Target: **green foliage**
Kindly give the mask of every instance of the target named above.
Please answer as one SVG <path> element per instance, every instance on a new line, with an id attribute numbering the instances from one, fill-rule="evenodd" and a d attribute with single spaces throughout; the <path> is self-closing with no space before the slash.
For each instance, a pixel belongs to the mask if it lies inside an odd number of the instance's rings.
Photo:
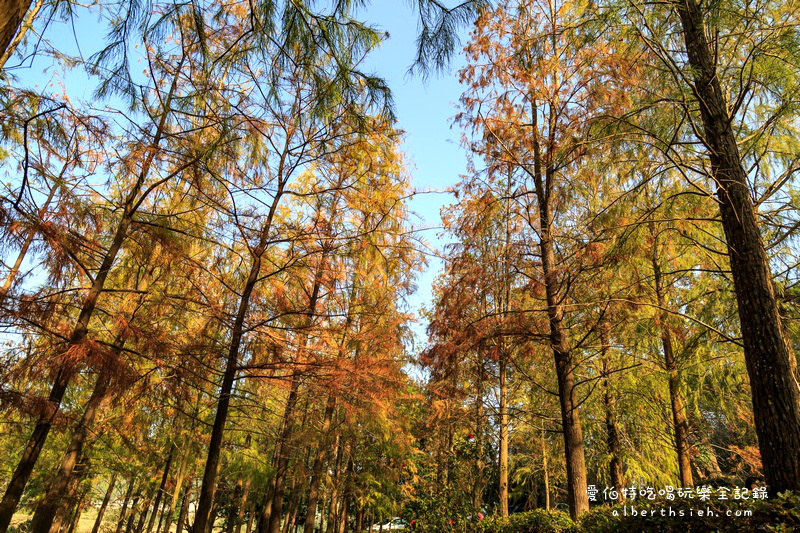
<path id="1" fill-rule="evenodd" d="M 499 517 L 487 519 L 482 522 L 478 531 L 485 533 L 556 533 L 574 531 L 575 525 L 566 513 L 560 511 L 537 509 L 529 512 L 513 514 L 508 517 Z"/>

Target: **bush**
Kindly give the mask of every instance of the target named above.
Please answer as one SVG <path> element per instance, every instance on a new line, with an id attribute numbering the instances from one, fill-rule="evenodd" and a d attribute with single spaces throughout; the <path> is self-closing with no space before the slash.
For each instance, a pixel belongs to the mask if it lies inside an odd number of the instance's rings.
<path id="1" fill-rule="evenodd" d="M 482 533 L 563 533 L 575 531 L 575 525 L 567 514 L 561 511 L 547 511 L 540 509 L 527 512 L 514 514 L 505 518 L 495 517 L 489 518 L 480 523 L 480 529 L 477 530 Z"/>

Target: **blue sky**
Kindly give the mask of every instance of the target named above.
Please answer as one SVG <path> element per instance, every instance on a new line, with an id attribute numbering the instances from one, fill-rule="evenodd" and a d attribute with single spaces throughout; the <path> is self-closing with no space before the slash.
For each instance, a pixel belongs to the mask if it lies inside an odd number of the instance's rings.
<path id="1" fill-rule="evenodd" d="M 445 190 L 456 183 L 465 170 L 465 154 L 459 143 L 460 132 L 450 126 L 461 91 L 455 72 L 465 63 L 462 54 L 454 55 L 449 71 L 431 75 L 424 80 L 419 76 L 407 73 L 415 58 L 418 17 L 412 7 L 402 0 L 374 0 L 363 16 L 363 20 L 390 34 L 384 43 L 366 59 L 363 69 L 384 78 L 392 89 L 399 129 L 406 131 L 404 145 L 415 190 L 429 192 L 418 194 L 410 201 L 410 209 L 418 216 L 413 219 L 421 234 L 433 247 L 440 248 L 444 243 L 439 237 L 441 223 L 440 208 L 455 198 Z M 52 21 L 42 36 L 53 47 L 68 54 L 79 54 L 87 57 L 102 46 L 105 28 L 97 20 L 97 11 L 82 12 L 74 24 Z M 72 99 L 87 100 L 92 98 L 93 84 L 88 83 L 82 70 L 73 70 L 66 74 L 43 68 L 53 62 L 50 57 L 38 55 L 32 68 L 14 66 L 19 65 L 19 58 L 11 58 L 6 66 L 23 84 L 52 85 L 52 92 L 61 92 L 57 79 L 65 79 L 67 93 Z M 418 278 L 418 292 L 408 301 L 414 313 L 431 302 L 431 285 L 441 266 L 441 261 L 428 254 L 428 269 Z M 425 324 L 419 322 L 413 328 L 419 342 L 425 341 Z M 463 45 L 469 28 L 461 31 Z M 30 52 L 34 44 L 32 39 L 24 51 Z"/>
<path id="2" fill-rule="evenodd" d="M 453 58 L 449 72 L 429 76 L 426 81 L 417 75 L 411 76 L 406 73 L 416 57 L 417 13 L 403 1 L 376 0 L 363 18 L 368 22 L 389 33 L 390 37 L 366 60 L 367 69 L 386 79 L 393 93 L 399 127 L 406 132 L 404 151 L 410 160 L 414 187 L 419 190 L 430 190 L 443 192 L 416 195 L 409 207 L 420 216 L 415 222 L 421 227 L 429 229 L 421 233 L 432 245 L 440 248 L 445 242 L 438 237 L 441 223 L 440 214 L 441 207 L 454 201 L 453 195 L 442 191 L 456 184 L 460 175 L 466 173 L 466 156 L 459 144 L 460 133 L 458 128 L 450 128 L 451 120 L 457 111 L 455 106 L 462 91 L 456 76 L 457 70 L 466 63 L 460 53 Z M 419 277 L 417 292 L 409 302 L 415 311 L 431 302 L 431 284 L 441 267 L 441 261 L 430 255 L 427 271 Z M 425 325 L 420 323 L 413 328 L 421 342 L 425 337 Z M 462 46 L 466 43 L 468 27 L 461 32 Z"/>

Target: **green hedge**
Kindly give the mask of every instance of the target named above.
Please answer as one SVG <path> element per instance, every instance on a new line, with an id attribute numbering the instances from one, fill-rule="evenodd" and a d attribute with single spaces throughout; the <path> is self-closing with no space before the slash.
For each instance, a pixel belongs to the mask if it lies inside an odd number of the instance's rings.
<path id="1" fill-rule="evenodd" d="M 469 524 L 463 522 L 445 525 L 420 523 L 416 530 L 422 533 L 603 533 L 654 531 L 672 533 L 763 531 L 770 532 L 785 532 L 800 531 L 800 493 L 778 495 L 770 500 L 748 501 L 731 500 L 702 502 L 697 500 L 688 501 L 636 500 L 625 505 L 597 506 L 582 516 L 576 525 L 565 512 L 537 510 L 512 515 L 506 518 L 490 517 L 480 522 Z M 735 516 L 736 511 L 751 510 L 752 516 Z M 668 516 L 670 506 L 677 516 Z M 703 517 L 696 514 L 698 509 L 703 511 Z M 636 516 L 632 516 L 631 508 L 636 509 Z M 660 516 L 661 509 L 665 510 L 666 516 Z M 709 508 L 713 514 L 707 514 Z M 682 510 L 685 516 L 679 516 Z"/>
<path id="2" fill-rule="evenodd" d="M 557 533 L 574 531 L 574 524 L 567 513 L 559 511 L 547 511 L 539 509 L 528 512 L 513 514 L 506 518 L 491 517 L 480 522 L 480 528 L 476 530 L 481 533 Z"/>

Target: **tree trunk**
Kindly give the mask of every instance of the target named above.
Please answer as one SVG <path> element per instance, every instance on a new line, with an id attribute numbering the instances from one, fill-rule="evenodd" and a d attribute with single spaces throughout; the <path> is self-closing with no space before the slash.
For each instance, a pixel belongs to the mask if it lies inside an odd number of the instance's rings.
<path id="1" fill-rule="evenodd" d="M 502 347 L 499 359 L 499 385 L 500 389 L 499 408 L 499 428 L 500 432 L 499 445 L 499 493 L 500 515 L 504 517 L 508 517 L 508 457 L 509 423 L 508 409 L 507 364 L 505 347 Z"/>
<path id="2" fill-rule="evenodd" d="M 483 415 L 482 411 L 483 395 L 483 363 L 481 362 L 477 367 L 477 383 L 475 403 L 475 433 L 476 445 L 479 452 L 475 455 L 473 467 L 475 476 L 472 491 L 472 501 L 474 509 L 479 509 L 482 507 L 483 499 L 484 481 L 483 476 L 484 467 L 483 456 Z"/>
<path id="3" fill-rule="evenodd" d="M 109 482 L 108 488 L 105 494 L 104 498 L 98 511 L 96 519 L 91 533 L 98 533 L 105 513 L 107 509 L 108 504 L 113 493 L 117 478 L 117 474 L 118 473 L 114 472 Z"/>
<path id="4" fill-rule="evenodd" d="M 248 517 L 247 524 L 246 533 L 251 533 L 252 529 L 252 525 L 254 516 L 254 510 L 251 506 L 251 508 L 248 513 Z"/>
<path id="5" fill-rule="evenodd" d="M 162 497 L 165 492 L 166 485 L 171 468 L 176 448 L 176 446 L 173 442 L 170 446 L 170 450 L 165 464 L 161 480 L 156 495 L 151 516 L 147 526 L 146 533 L 151 533 L 156 520 L 157 515 L 161 506 Z"/>
<path id="6" fill-rule="evenodd" d="M 220 504 L 219 499 L 219 495 L 215 492 L 215 496 L 214 501 L 209 517 L 207 527 L 207 533 L 213 533 L 213 530 L 218 513 Z"/>
<path id="7" fill-rule="evenodd" d="M 609 466 L 609 472 L 612 485 L 619 495 L 620 500 L 624 499 L 622 488 L 624 488 L 622 462 L 621 463 L 622 453 L 617 422 L 616 399 L 610 386 L 608 355 L 609 344 L 607 331 L 603 324 L 601 331 L 601 360 L 603 376 L 603 399 L 605 411 L 605 422 L 607 434 L 607 443 L 610 457 Z"/>
<path id="8" fill-rule="evenodd" d="M 320 444 L 317 449 L 312 470 L 312 476 L 308 496 L 308 504 L 304 527 L 304 533 L 313 533 L 314 529 L 314 523 L 316 515 L 323 469 L 326 455 L 330 447 L 330 428 L 335 407 L 335 397 L 331 394 L 329 394 L 327 401 L 322 423 Z"/>
<path id="9" fill-rule="evenodd" d="M 709 154 L 731 266 L 741 326 L 745 358 L 752 394 L 754 418 L 765 476 L 772 495 L 782 490 L 800 490 L 800 415 L 800 392 L 793 373 L 776 303 L 768 261 L 758 226 L 745 171 L 742 164 L 726 101 L 706 34 L 702 14 L 696 0 L 685 0 L 674 5 L 680 17 L 687 54 L 694 79 L 694 92 L 699 103 L 704 129 L 704 141 L 709 148 Z"/>
<path id="10" fill-rule="evenodd" d="M 2 53 L 0 53 L 0 71 L 2 71 L 9 58 L 11 57 L 18 46 L 21 43 L 24 36 L 32 27 L 33 23 L 41 8 L 44 4 L 44 0 L 36 0 L 30 7 L 15 35 Z"/>
<path id="11" fill-rule="evenodd" d="M 680 482 L 683 487 L 692 487 L 693 483 L 689 453 L 689 428 L 682 396 L 680 390 L 680 377 L 674 356 L 672 339 L 667 322 L 668 318 L 661 271 L 656 255 L 656 243 L 654 242 L 652 262 L 657 303 L 660 309 L 658 322 L 661 330 L 661 337 L 664 356 L 664 365 L 668 375 L 668 385 L 673 421 L 675 445 L 679 468 Z"/>
<path id="12" fill-rule="evenodd" d="M 549 339 L 555 365 L 561 411 L 567 481 L 567 496 L 571 517 L 575 519 L 589 509 L 587 489 L 587 479 L 583 438 L 578 406 L 572 355 L 569 349 L 563 323 L 564 309 L 554 250 L 553 234 L 553 215 L 552 211 L 554 183 L 557 176 L 553 161 L 555 146 L 555 131 L 552 126 L 557 120 L 552 102 L 549 108 L 551 126 L 547 139 L 547 158 L 541 151 L 537 103 L 532 100 L 532 126 L 534 161 L 534 184 L 538 207 L 539 245 L 546 298 L 549 327 Z"/>
<path id="13" fill-rule="evenodd" d="M 549 471 L 548 466 L 548 462 L 546 450 L 546 442 L 544 429 L 541 430 L 541 447 L 543 468 L 545 508 L 548 512 L 551 506 L 550 501 Z"/>
<path id="14" fill-rule="evenodd" d="M 245 508 L 249 505 L 249 494 L 251 481 L 249 476 L 244 485 L 241 501 L 238 507 L 236 520 L 235 533 L 240 533 L 241 529 L 242 523 L 244 519 Z M 248 444 L 251 437 L 248 434 Z"/>
<path id="15" fill-rule="evenodd" d="M 126 526 L 125 533 L 130 533 L 133 531 L 136 517 L 137 506 L 141 498 L 141 494 L 137 494 L 132 503 L 130 508 L 130 512 L 128 517 Z"/>
<path id="16" fill-rule="evenodd" d="M 90 490 L 90 486 L 87 486 L 80 494 L 80 496 L 74 502 L 74 506 L 70 507 L 69 519 L 67 527 L 62 530 L 68 533 L 74 533 L 75 530 L 80 520 L 84 506 L 86 497 Z"/>
<path id="17" fill-rule="evenodd" d="M 299 380 L 297 376 L 293 376 L 282 422 L 281 436 L 278 444 L 277 465 L 273 487 L 267 533 L 279 533 L 283 509 L 284 483 L 290 458 L 289 441 L 292 435 L 294 412 L 298 398 Z"/>
<path id="18" fill-rule="evenodd" d="M 352 492 L 353 486 L 352 479 L 354 468 L 354 463 L 352 457 L 352 450 L 348 454 L 347 467 L 345 476 L 341 510 L 339 520 L 339 524 L 338 533 L 347 533 L 348 515 L 348 505 L 352 499 Z"/>
<path id="19" fill-rule="evenodd" d="M 364 513 L 363 508 L 359 508 L 357 511 L 356 518 L 356 525 L 355 530 L 357 533 L 361 533 L 363 529 L 363 523 Z"/>
<path id="20" fill-rule="evenodd" d="M 225 528 L 225 533 L 233 533 L 234 528 L 239 516 L 238 508 L 241 506 L 241 502 L 243 489 L 243 481 L 240 475 L 237 480 L 232 498 L 232 505 Z"/>
<path id="21" fill-rule="evenodd" d="M 261 256 L 267 235 L 263 232 L 261 242 L 254 254 L 249 274 L 241 297 L 232 331 L 231 342 L 226 360 L 226 364 L 217 404 L 217 409 L 214 420 L 197 510 L 193 527 L 193 533 L 205 533 L 214 491 L 224 430 L 227 419 L 233 385 L 238 368 L 238 362 L 239 350 L 244 333 L 244 323 L 249 307 L 250 298 L 257 282 L 261 267 Z"/>
<path id="22" fill-rule="evenodd" d="M 37 506 L 32 519 L 30 529 L 33 533 L 58 533 L 61 525 L 56 519 L 60 507 L 68 505 L 65 496 L 76 466 L 82 458 L 85 443 L 100 407 L 107 395 L 112 373 L 102 370 L 96 381 L 94 389 L 87 403 L 85 410 L 72 435 L 66 452 L 62 460 L 59 470 L 55 475 L 46 496 Z"/>
<path id="23" fill-rule="evenodd" d="M 334 447 L 336 454 L 333 471 L 333 478 L 330 490 L 330 499 L 329 506 L 326 529 L 326 533 L 333 533 L 336 522 L 336 513 L 339 502 L 339 482 L 343 450 L 343 445 L 339 436 L 337 434 Z"/>
<path id="24" fill-rule="evenodd" d="M 31 4 L 31 0 L 3 0 L 0 3 L 0 56 L 3 56 L 16 35 L 25 16 Z"/>
<path id="25" fill-rule="evenodd" d="M 550 331 L 550 342 L 553 353 L 556 371 L 562 419 L 562 426 L 565 449 L 565 458 L 567 478 L 567 496 L 571 515 L 573 519 L 589 509 L 584 448 L 581 424 L 578 409 L 572 356 L 567 346 L 567 342 L 563 326 L 563 306 L 559 300 L 553 243 L 551 239 L 551 219 L 549 197 L 542 192 L 539 196 L 541 235 L 540 245 Z"/>
<path id="26" fill-rule="evenodd" d="M 145 525 L 145 521 L 148 515 L 149 510 L 152 499 L 152 493 L 149 493 L 144 500 L 144 505 L 142 505 L 142 509 L 140 514 L 139 519 L 135 526 L 134 531 L 137 533 L 141 533 L 143 530 Z"/>
<path id="27" fill-rule="evenodd" d="M 184 525 L 187 519 L 190 500 L 191 488 L 192 490 L 191 482 L 189 482 L 185 488 L 183 497 L 176 525 L 176 533 L 181 533 L 185 529 Z"/>
<path id="28" fill-rule="evenodd" d="M 165 515 L 165 521 L 163 531 L 161 528 L 160 522 L 158 532 L 163 533 L 169 533 L 173 519 L 175 509 L 180 498 L 180 494 L 184 483 L 186 472 L 186 457 L 181 464 L 176 477 L 175 484 L 164 513 Z"/>
<path id="29" fill-rule="evenodd" d="M 124 498 L 116 528 L 114 533 L 121 533 L 125 522 L 125 517 L 129 502 L 133 492 L 135 481 L 135 477 L 132 476 L 129 482 Z"/>

